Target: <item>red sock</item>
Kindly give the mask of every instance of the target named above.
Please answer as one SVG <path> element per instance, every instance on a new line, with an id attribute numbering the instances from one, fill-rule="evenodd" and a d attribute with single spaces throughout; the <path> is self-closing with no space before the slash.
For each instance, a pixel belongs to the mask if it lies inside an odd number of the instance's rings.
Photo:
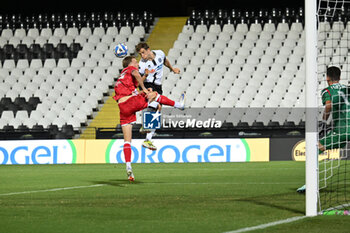
<path id="1" fill-rule="evenodd" d="M 125 162 L 131 162 L 131 148 L 130 143 L 126 142 L 125 141 L 123 148 L 124 155 L 125 159 Z"/>
<path id="2" fill-rule="evenodd" d="M 174 101 L 170 99 L 165 96 L 161 95 L 158 95 L 157 100 L 155 100 L 161 104 L 170 106 L 174 106 L 175 105 L 175 101 Z"/>

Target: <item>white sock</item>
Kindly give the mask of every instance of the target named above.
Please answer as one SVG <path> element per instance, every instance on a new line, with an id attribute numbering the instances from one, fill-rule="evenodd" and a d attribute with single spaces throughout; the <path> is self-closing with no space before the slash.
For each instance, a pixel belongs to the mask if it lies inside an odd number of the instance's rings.
<path id="1" fill-rule="evenodd" d="M 184 104 L 179 102 L 175 101 L 174 107 L 177 108 L 183 108 Z"/>
<path id="2" fill-rule="evenodd" d="M 158 102 L 158 101 L 160 97 L 160 95 L 158 93 L 154 101 Z"/>
<path id="3" fill-rule="evenodd" d="M 159 103 L 155 101 L 151 101 L 153 102 L 148 103 L 148 107 L 152 109 L 148 109 L 150 110 L 153 110 L 158 108 Z"/>
<path id="4" fill-rule="evenodd" d="M 156 129 L 151 129 L 151 132 L 149 133 L 147 133 L 146 138 L 146 140 L 152 141 L 151 140 L 155 133 Z"/>
<path id="5" fill-rule="evenodd" d="M 126 168 L 127 170 L 131 170 L 132 168 L 131 166 L 131 162 L 126 162 Z"/>

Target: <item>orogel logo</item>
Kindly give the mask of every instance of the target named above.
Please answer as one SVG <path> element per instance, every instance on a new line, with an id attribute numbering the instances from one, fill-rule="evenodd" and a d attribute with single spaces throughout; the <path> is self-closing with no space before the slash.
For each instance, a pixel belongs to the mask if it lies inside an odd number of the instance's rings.
<path id="1" fill-rule="evenodd" d="M 0 141 L 0 164 L 70 164 L 76 162 L 76 150 L 74 144 L 69 140 L 35 140 L 31 141 Z"/>
<path id="2" fill-rule="evenodd" d="M 241 162 L 250 161 L 250 148 L 244 139 L 203 139 L 199 140 L 191 139 L 175 139 L 171 140 L 167 139 L 160 139 L 155 142 L 159 150 L 155 151 L 151 151 L 142 147 L 142 140 L 132 140 L 132 163 L 173 163 L 196 162 Z M 124 163 L 123 144 L 123 140 L 112 140 L 106 151 L 106 163 Z"/>

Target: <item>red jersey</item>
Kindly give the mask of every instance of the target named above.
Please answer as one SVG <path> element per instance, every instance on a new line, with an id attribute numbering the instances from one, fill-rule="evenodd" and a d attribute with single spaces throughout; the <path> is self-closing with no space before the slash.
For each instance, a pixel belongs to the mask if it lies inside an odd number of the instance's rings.
<path id="1" fill-rule="evenodd" d="M 115 88 L 115 96 L 113 97 L 116 101 L 125 96 L 127 96 L 132 95 L 132 94 L 135 90 L 137 88 L 138 84 L 137 79 L 132 76 L 132 72 L 135 70 L 139 70 L 137 68 L 132 66 L 128 66 L 122 70 L 121 74 L 115 85 L 114 90 Z"/>

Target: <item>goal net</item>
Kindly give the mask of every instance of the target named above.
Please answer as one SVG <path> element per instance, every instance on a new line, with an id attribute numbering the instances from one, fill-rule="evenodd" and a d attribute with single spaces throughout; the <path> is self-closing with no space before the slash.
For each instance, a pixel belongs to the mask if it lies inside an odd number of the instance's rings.
<path id="1" fill-rule="evenodd" d="M 348 89 L 350 77 L 350 1 L 319 0 L 317 12 L 318 27 L 318 41 L 317 45 L 318 55 L 317 59 L 318 71 L 318 79 L 319 113 L 319 121 L 323 122 L 323 127 L 319 129 L 319 140 L 326 150 L 325 152 L 319 155 L 318 173 L 319 183 L 319 212 L 325 214 L 334 213 L 339 214 L 349 209 L 350 201 L 350 185 L 350 174 L 347 174 L 347 167 L 350 168 L 348 156 L 347 142 L 350 137 L 350 105 L 350 98 Z M 327 80 L 327 70 L 333 75 L 335 69 L 331 70 L 330 66 L 340 68 L 341 73 L 339 83 L 333 83 L 332 79 Z M 331 101 L 331 108 L 329 117 L 325 116 L 327 111 L 325 106 Z M 324 127 L 325 122 L 327 127 Z"/>

